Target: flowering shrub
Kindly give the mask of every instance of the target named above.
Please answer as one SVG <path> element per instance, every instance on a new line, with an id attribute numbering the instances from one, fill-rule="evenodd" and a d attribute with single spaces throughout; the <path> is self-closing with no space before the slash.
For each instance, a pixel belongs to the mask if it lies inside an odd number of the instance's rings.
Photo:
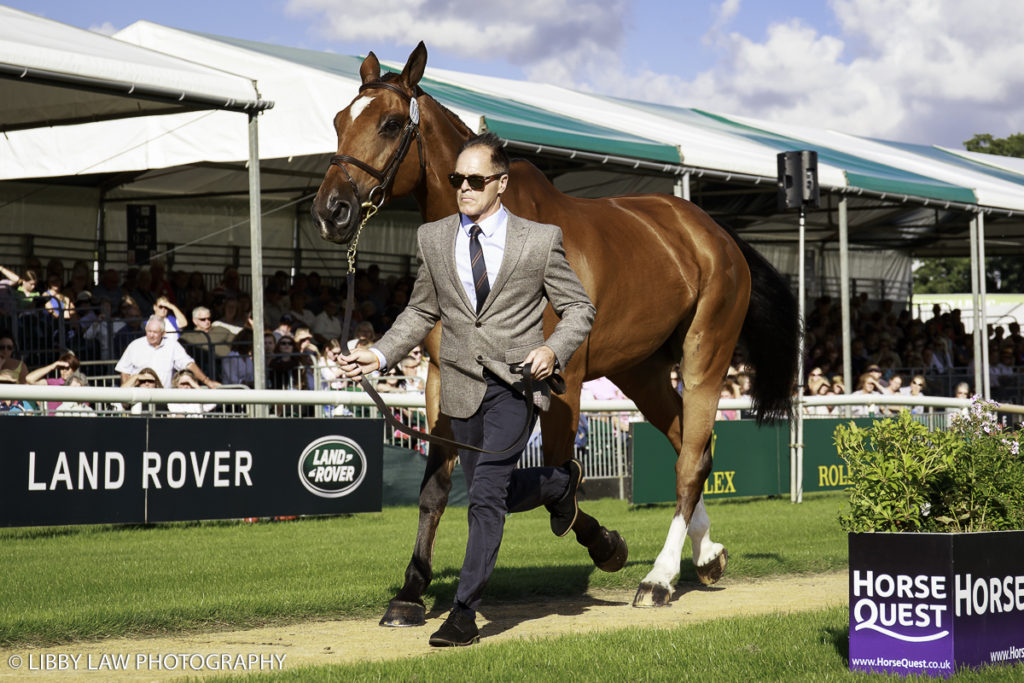
<path id="1" fill-rule="evenodd" d="M 932 431 L 905 412 L 892 419 L 877 420 L 869 427 L 861 428 L 852 423 L 836 427 L 834 440 L 841 456 L 847 462 L 849 478 L 853 483 L 849 491 L 849 508 L 839 516 L 843 530 L 855 532 L 892 531 L 961 532 L 1024 529 L 1024 459 L 1020 452 L 1020 434 L 1004 429 L 997 419 L 994 404 L 976 398 L 969 409 L 953 416 L 949 428 Z"/>

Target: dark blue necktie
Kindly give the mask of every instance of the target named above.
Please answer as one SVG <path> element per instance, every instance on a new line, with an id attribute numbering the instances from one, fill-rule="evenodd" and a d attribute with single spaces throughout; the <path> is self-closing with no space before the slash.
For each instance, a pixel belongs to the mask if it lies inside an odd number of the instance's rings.
<path id="1" fill-rule="evenodd" d="M 486 266 L 481 245 L 479 241 L 479 236 L 482 231 L 480 227 L 474 224 L 470 230 L 470 253 L 472 273 L 476 295 L 476 312 L 480 312 L 490 290 Z"/>

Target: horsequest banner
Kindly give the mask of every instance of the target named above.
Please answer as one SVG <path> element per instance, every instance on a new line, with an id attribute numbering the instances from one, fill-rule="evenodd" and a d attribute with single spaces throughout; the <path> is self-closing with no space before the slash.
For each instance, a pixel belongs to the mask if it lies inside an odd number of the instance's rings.
<path id="1" fill-rule="evenodd" d="M 961 668 L 1024 662 L 1024 530 L 969 533 L 849 533 L 849 661 L 851 670 L 949 677 Z"/>
<path id="2" fill-rule="evenodd" d="M 0 526 L 22 526 L 106 523 L 141 523 L 208 519 L 333 514 L 382 510 L 383 421 L 378 419 L 194 419 L 73 417 L 9 417 L 3 420 L 4 449 L 0 461 Z"/>

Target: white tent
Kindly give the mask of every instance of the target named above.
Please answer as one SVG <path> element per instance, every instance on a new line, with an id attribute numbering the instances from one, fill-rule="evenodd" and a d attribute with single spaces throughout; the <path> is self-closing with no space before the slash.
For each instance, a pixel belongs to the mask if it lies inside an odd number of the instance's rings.
<path id="1" fill-rule="evenodd" d="M 260 98 L 256 81 L 5 7 L 0 6 L 0 127 L 10 148 L 0 151 L 2 164 L 15 166 L 29 153 L 18 142 L 30 143 L 42 139 L 57 139 L 86 121 L 98 122 L 84 125 L 105 125 L 110 120 L 140 117 L 137 121 L 147 121 L 152 115 L 205 110 L 247 113 L 247 148 L 240 145 L 236 155 L 246 156 L 239 150 L 248 148 L 251 237 L 253 241 L 253 272 L 259 272 L 260 209 L 259 162 L 257 114 L 272 107 L 274 103 Z M 71 150 L 89 150 L 93 158 L 106 152 L 104 141 L 81 136 L 65 140 L 67 147 L 31 149 L 38 156 L 58 160 Z M 262 346 L 256 345 L 256 388 L 263 388 Z M 260 278 L 254 278 L 255 295 L 263 293 Z M 256 324 L 262 324 L 262 308 L 256 312 Z"/>

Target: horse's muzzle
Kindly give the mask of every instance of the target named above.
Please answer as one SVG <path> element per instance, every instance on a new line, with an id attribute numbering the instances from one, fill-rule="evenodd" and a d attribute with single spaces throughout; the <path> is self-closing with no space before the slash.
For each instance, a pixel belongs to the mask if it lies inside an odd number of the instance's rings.
<path id="1" fill-rule="evenodd" d="M 314 200 L 311 211 L 314 222 L 317 226 L 323 239 L 340 244 L 345 244 L 349 242 L 359 221 L 361 210 L 360 205 L 343 197 L 340 193 L 333 191 L 328 194 L 326 200 L 322 200 L 319 196 Z"/>

